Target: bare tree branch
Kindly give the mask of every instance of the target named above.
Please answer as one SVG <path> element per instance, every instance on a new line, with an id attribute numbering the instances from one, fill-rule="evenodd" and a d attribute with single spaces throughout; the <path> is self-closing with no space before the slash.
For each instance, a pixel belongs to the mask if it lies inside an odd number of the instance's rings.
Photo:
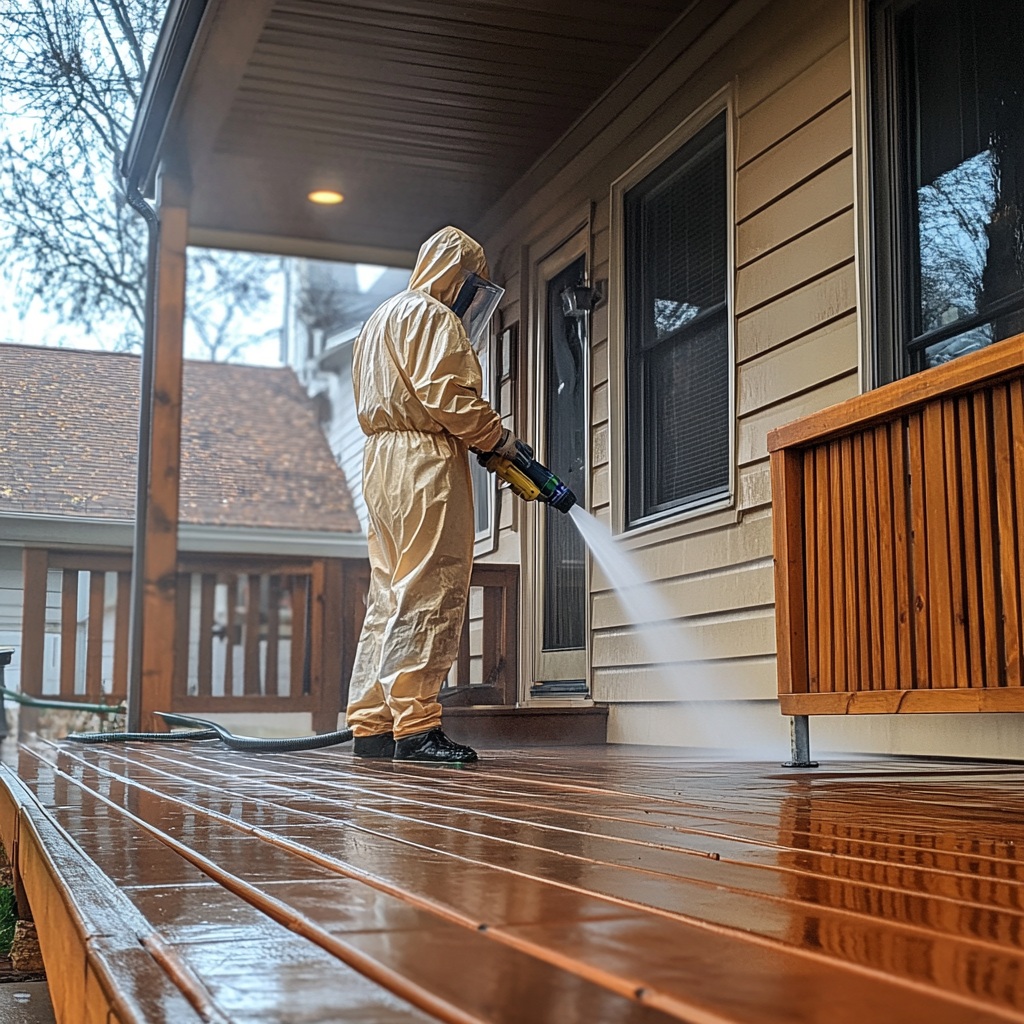
<path id="1" fill-rule="evenodd" d="M 118 348 L 134 348 L 140 345 L 144 315 L 146 231 L 141 218 L 128 206 L 118 169 L 143 82 L 147 57 L 154 45 L 168 0 L 0 0 L 0 89 L 5 99 L 0 111 L 0 242 L 7 254 L 1 272 L 17 285 L 24 310 L 35 301 L 69 325 L 113 339 Z M 244 321 L 269 299 L 267 281 L 280 264 L 226 253 L 202 255 L 191 278 L 189 319 L 209 358 L 236 358 L 260 339 L 247 336 Z"/>

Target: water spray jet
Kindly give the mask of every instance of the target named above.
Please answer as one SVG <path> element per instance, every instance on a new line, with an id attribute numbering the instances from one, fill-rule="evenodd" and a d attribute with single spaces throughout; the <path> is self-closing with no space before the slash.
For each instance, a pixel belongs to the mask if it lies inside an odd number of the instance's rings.
<path id="1" fill-rule="evenodd" d="M 601 521 L 577 505 L 570 508 L 569 514 L 620 604 L 640 649 L 640 656 L 633 664 L 645 666 L 669 701 L 684 701 L 690 725 L 703 741 L 707 755 L 727 759 L 774 758 L 777 746 L 784 750 L 781 740 L 766 734 L 763 725 L 750 716 L 748 702 L 729 699 L 708 675 L 708 661 L 679 620 L 680 616 L 638 566 L 634 558 Z"/>

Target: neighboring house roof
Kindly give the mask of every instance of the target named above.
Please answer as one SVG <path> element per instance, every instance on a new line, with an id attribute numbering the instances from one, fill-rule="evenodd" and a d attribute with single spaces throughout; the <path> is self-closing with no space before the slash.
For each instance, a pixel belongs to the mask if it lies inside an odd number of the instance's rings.
<path id="1" fill-rule="evenodd" d="M 315 407 L 291 370 L 186 360 L 184 372 L 180 517 L 187 524 L 359 533 L 360 527 L 346 482 L 319 427 Z M 135 355 L 0 344 L 0 512 L 123 520 L 134 517 L 140 365 Z"/>

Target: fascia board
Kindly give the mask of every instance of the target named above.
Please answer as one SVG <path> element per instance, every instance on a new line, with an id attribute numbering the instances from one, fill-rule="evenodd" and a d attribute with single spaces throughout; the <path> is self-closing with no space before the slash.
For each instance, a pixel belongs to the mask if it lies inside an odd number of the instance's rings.
<path id="1" fill-rule="evenodd" d="M 356 558 L 367 558 L 367 542 L 362 534 L 286 529 L 250 528 L 181 524 L 179 528 L 179 548 L 180 552 Z M 0 546 L 81 547 L 111 549 L 132 547 L 134 527 L 133 521 L 49 515 L 27 515 L 0 511 Z"/>

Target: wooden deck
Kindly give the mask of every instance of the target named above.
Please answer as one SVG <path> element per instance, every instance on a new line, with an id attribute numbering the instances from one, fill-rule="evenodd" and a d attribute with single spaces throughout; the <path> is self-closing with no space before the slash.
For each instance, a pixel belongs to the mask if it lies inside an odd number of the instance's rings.
<path id="1" fill-rule="evenodd" d="M 1024 1021 L 1024 963 L 1021 952 L 1024 766 L 911 762 L 838 763 L 804 774 L 769 765 L 697 763 L 663 749 L 619 747 L 492 752 L 476 767 L 461 770 L 354 761 L 344 748 L 298 754 L 241 755 L 211 744 L 84 747 L 36 742 L 17 751 L 19 778 L 6 771 L 0 825 L 38 924 L 58 1021 L 396 1022 L 401 1021 L 645 1022 L 675 1019 L 704 1024 L 743 1022 L 856 1024 Z"/>

